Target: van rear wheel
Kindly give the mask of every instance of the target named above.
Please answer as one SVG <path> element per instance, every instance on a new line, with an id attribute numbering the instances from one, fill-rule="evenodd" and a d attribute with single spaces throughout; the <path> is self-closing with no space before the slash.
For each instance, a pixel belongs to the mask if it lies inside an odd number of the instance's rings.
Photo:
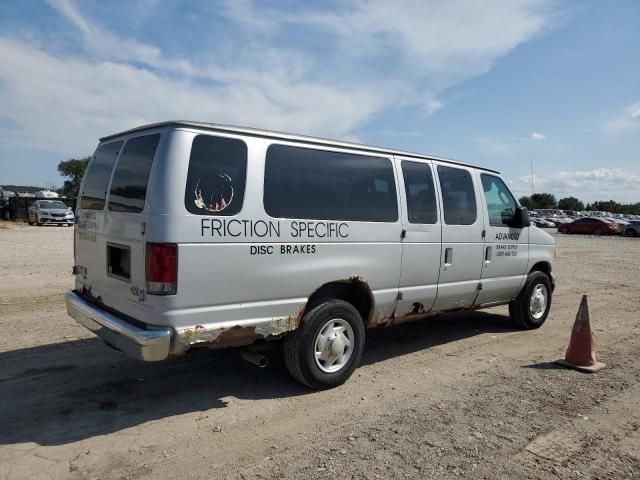
<path id="1" fill-rule="evenodd" d="M 521 328 L 526 329 L 532 329 L 539 328 L 545 321 L 547 317 L 551 306 L 552 294 L 551 282 L 548 275 L 543 272 L 538 271 L 534 271 L 529 274 L 524 288 L 518 295 L 509 305 L 509 310 L 510 316 L 514 323 Z"/>
<path id="2" fill-rule="evenodd" d="M 328 389 L 342 384 L 351 376 L 362 356 L 365 334 L 363 321 L 357 310 L 348 302 L 337 299 L 325 299 L 304 315 L 298 329 L 287 336 L 284 341 L 284 352 L 285 364 L 293 377 L 310 388 L 317 389 Z"/>

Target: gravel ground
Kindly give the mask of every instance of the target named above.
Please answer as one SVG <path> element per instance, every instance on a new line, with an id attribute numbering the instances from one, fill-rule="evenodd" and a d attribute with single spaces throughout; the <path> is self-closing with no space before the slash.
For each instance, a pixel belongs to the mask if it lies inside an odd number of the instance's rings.
<path id="1" fill-rule="evenodd" d="M 62 293 L 72 286 L 72 229 L 60 227 L 30 227 L 0 222 L 0 434 L 0 479 L 143 479 L 282 478 L 287 479 L 454 478 L 491 479 L 640 478 L 640 239 L 558 236 L 557 287 L 549 320 L 540 330 L 525 332 L 513 329 L 504 306 L 486 311 L 436 317 L 429 321 L 369 332 L 363 364 L 345 386 L 326 392 L 311 392 L 290 379 L 277 350 L 270 352 L 271 365 L 263 370 L 241 361 L 236 350 L 203 352 L 156 364 L 143 364 L 111 350 L 65 315 Z M 588 294 L 600 358 L 609 366 L 593 376 L 558 368 L 552 362 L 563 355 L 582 292 Z"/>

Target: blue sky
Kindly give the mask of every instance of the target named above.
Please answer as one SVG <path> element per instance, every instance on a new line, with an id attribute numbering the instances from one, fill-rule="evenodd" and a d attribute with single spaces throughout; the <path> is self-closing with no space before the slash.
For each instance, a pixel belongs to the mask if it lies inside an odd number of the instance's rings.
<path id="1" fill-rule="evenodd" d="M 60 160 L 91 155 L 100 136 L 157 120 L 188 119 L 251 126 L 342 139 L 439 155 L 501 170 L 517 194 L 531 193 L 530 162 L 534 164 L 536 191 L 550 191 L 559 197 L 573 195 L 585 200 L 640 201 L 640 3 L 634 0 L 567 2 L 545 0 L 501 1 L 404 1 L 310 2 L 241 0 L 213 2 L 158 0 L 97 2 L 0 0 L 0 184 L 62 184 L 55 168 Z"/>

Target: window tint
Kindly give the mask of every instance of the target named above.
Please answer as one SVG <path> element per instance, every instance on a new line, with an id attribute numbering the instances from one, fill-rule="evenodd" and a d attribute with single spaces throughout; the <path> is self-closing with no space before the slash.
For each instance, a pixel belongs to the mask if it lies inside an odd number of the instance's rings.
<path id="1" fill-rule="evenodd" d="M 442 192 L 444 220 L 447 225 L 470 225 L 475 222 L 477 215 L 477 209 L 472 178 L 470 173 L 466 170 L 439 165 L 438 168 L 438 173 L 440 185 Z"/>
<path id="2" fill-rule="evenodd" d="M 185 207 L 191 213 L 205 215 L 236 215 L 242 208 L 245 186 L 247 162 L 247 148 L 244 142 L 235 139 L 205 135 L 197 135 L 193 141 L 189 164 L 185 196 Z"/>
<path id="3" fill-rule="evenodd" d="M 264 205 L 267 213 L 273 217 L 284 218 L 321 219 L 384 222 L 395 222 L 398 218 L 397 198 L 392 164 L 390 159 L 279 145 L 271 145 L 267 151 L 265 173 Z"/>
<path id="4" fill-rule="evenodd" d="M 402 167 L 408 211 L 408 218 L 410 223 L 431 224 L 437 223 L 437 215 L 436 200 L 433 179 L 431 169 L 428 164 L 408 161 L 402 161 Z"/>
<path id="5" fill-rule="evenodd" d="M 109 210 L 125 212 L 141 212 L 144 208 L 149 175 L 158 142 L 161 134 L 154 134 L 133 138 L 127 142 L 117 164 L 111 186 L 109 200 Z"/>
<path id="6" fill-rule="evenodd" d="M 106 193 L 109 181 L 114 164 L 123 142 L 119 141 L 100 145 L 96 151 L 93 157 L 86 173 L 82 193 L 81 191 L 80 208 L 84 209 L 101 210 L 104 208 Z"/>
<path id="7" fill-rule="evenodd" d="M 488 210 L 489 222 L 491 226 L 507 226 L 511 224 L 514 218 L 516 206 L 516 201 L 502 180 L 498 177 L 492 175 L 482 174 L 481 176 L 483 188 Z"/>
<path id="8" fill-rule="evenodd" d="M 66 204 L 61 201 L 37 201 L 36 203 L 37 207 L 41 208 L 42 209 L 67 209 L 69 208 Z"/>

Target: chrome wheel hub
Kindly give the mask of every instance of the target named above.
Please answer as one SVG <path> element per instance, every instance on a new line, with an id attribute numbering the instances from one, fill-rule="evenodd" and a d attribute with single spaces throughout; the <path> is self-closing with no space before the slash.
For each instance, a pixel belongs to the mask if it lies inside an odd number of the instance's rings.
<path id="1" fill-rule="evenodd" d="M 529 304 L 530 312 L 533 318 L 537 320 L 541 318 L 545 314 L 548 298 L 548 294 L 547 287 L 543 284 L 539 284 L 534 287 L 531 295 Z"/>
<path id="2" fill-rule="evenodd" d="M 318 334 L 315 341 L 315 350 L 314 355 L 316 364 L 323 372 L 330 373 L 336 372 L 343 368 L 349 360 L 353 351 L 354 337 L 354 333 L 352 328 L 346 320 L 338 318 L 327 321 Z"/>

